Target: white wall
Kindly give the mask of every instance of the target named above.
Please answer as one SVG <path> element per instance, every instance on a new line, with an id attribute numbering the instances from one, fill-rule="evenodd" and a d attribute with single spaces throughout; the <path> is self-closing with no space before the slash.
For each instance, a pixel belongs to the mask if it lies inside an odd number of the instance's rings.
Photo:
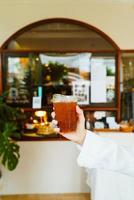
<path id="1" fill-rule="evenodd" d="M 120 48 L 125 49 L 134 49 L 134 28 L 133 24 L 134 14 L 134 1 L 132 4 L 120 3 L 115 3 L 119 1 L 89 0 L 46 0 L 0 0 L 0 45 L 10 36 L 15 32 L 21 28 L 27 25 L 36 21 L 48 18 L 61 17 L 70 18 L 82 21 L 90 24 L 98 28 L 107 34 L 117 43 Z M 110 3 L 102 3 L 103 1 Z M 123 0 L 118 2 L 124 2 Z"/>
<path id="2" fill-rule="evenodd" d="M 76 146 L 72 143 L 68 141 L 46 141 L 44 142 L 20 142 L 21 150 L 21 158 L 18 166 L 15 171 L 10 172 L 3 168 L 3 181 L 0 187 L 0 194 L 20 194 L 41 193 L 70 193 L 89 192 L 89 189 L 86 184 L 86 177 L 85 170 L 77 166 L 77 158 L 79 151 Z"/>
<path id="3" fill-rule="evenodd" d="M 109 1 L 109 3 L 102 3 L 102 0 L 37 0 L 0 0 L 0 46 L 15 32 L 27 25 L 36 21 L 49 18 L 61 17 L 79 20 L 85 22 L 98 28 L 110 36 L 117 44 L 122 49 L 134 49 L 134 28 L 133 24 L 134 16 L 134 4 L 116 3 L 118 1 Z M 77 151 L 74 145 L 69 142 L 21 142 L 21 159 L 19 165 L 14 172 L 3 171 L 3 185 L 0 190 L 1 194 L 28 193 L 45 193 L 76 192 L 84 192 L 88 190 L 85 184 L 85 174 L 83 170 L 78 167 L 76 163 Z"/>

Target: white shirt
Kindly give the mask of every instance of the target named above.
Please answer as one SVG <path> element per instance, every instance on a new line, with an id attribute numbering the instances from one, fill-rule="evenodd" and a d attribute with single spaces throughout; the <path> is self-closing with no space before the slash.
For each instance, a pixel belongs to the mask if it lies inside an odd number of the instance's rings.
<path id="1" fill-rule="evenodd" d="M 90 131 L 87 131 L 87 136 L 86 134 L 85 140 L 81 148 L 81 150 L 79 156 L 77 160 L 79 166 L 84 167 L 90 169 L 102 169 L 114 171 L 134 177 L 134 148 L 132 147 L 123 146 L 116 143 L 113 139 L 103 138 L 94 133 Z"/>

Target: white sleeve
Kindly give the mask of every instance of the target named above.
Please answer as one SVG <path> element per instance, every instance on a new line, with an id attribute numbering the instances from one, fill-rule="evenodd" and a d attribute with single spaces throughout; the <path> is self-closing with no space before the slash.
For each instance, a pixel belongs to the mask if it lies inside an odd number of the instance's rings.
<path id="1" fill-rule="evenodd" d="M 95 168 L 98 169 L 104 169 L 109 170 L 116 171 L 120 173 L 126 174 L 130 176 L 134 176 L 134 148 L 130 147 L 122 146 L 116 143 L 114 140 L 106 138 L 103 138 L 92 132 L 88 131 L 84 142 L 81 148 L 81 150 L 77 160 L 79 166 L 88 168 L 89 169 Z"/>

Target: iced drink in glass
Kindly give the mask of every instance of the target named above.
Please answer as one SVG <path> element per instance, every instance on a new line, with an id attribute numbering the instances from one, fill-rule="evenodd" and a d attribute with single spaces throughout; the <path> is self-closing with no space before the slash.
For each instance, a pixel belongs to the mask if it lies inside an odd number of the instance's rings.
<path id="1" fill-rule="evenodd" d="M 58 122 L 58 126 L 59 126 L 61 132 L 66 133 L 72 132 L 76 130 L 77 117 L 76 110 L 77 101 L 76 97 L 72 96 L 73 95 L 68 95 L 54 94 L 53 97 L 53 104 L 56 116 L 57 117 L 55 117 Z"/>

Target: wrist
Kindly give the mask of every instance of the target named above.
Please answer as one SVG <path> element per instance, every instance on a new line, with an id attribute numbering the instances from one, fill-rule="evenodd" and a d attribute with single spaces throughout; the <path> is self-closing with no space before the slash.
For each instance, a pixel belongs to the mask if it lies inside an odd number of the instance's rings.
<path id="1" fill-rule="evenodd" d="M 86 131 L 87 133 L 86 129 L 84 129 L 82 134 L 81 135 L 81 136 L 77 142 L 78 144 L 82 145 L 84 143 L 86 135 Z"/>

